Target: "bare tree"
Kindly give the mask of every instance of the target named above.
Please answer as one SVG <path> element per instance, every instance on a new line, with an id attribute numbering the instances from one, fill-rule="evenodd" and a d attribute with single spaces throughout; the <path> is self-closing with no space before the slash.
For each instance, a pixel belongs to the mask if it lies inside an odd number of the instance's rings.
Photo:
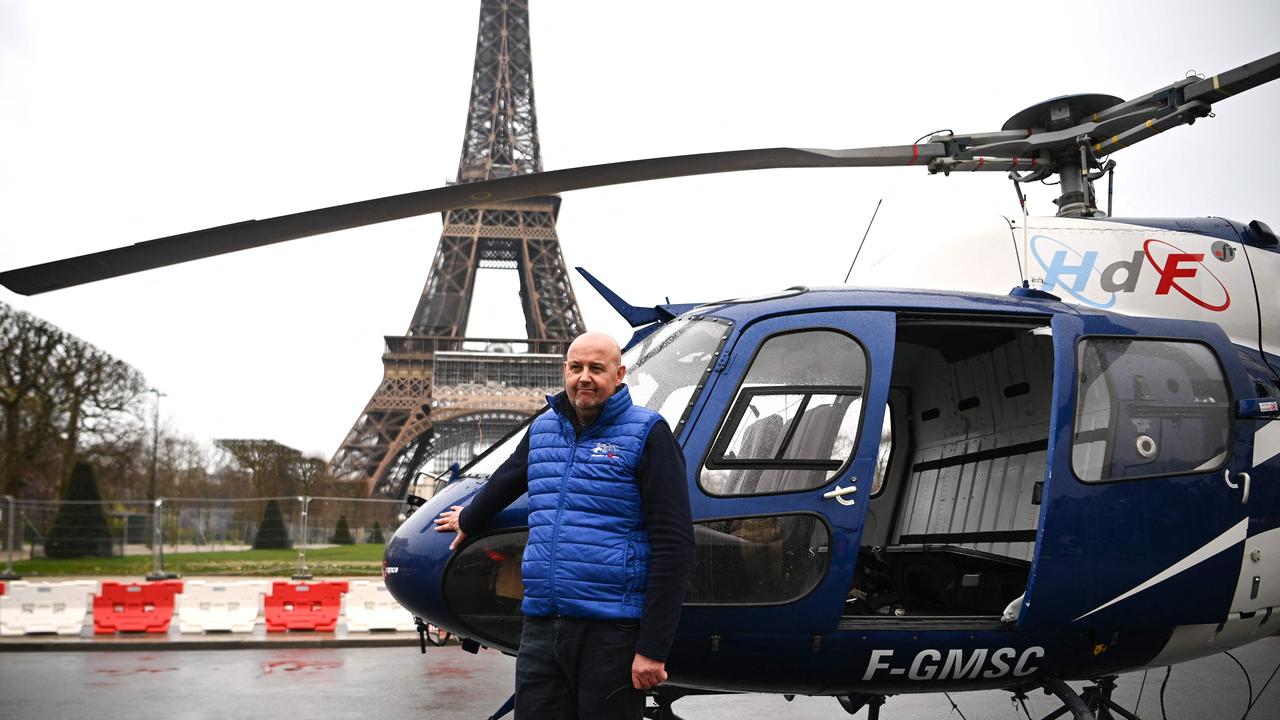
<path id="1" fill-rule="evenodd" d="M 296 495 L 300 486 L 299 468 L 303 457 L 300 451 L 272 440 L 262 439 L 217 439 L 215 444 L 230 455 L 238 465 L 251 473 L 253 495 L 260 497 L 287 495 Z"/>
<path id="2" fill-rule="evenodd" d="M 209 449 L 190 437 L 167 434 L 162 430 L 161 438 L 160 471 L 167 482 L 161 486 L 164 494 L 204 497 L 212 497 L 214 489 L 211 484 L 210 461 L 210 453 Z"/>
<path id="3" fill-rule="evenodd" d="M 141 421 L 137 407 L 145 385 L 142 375 L 129 365 L 49 323 L 0 303 L 0 456 L 0 482 L 8 494 L 27 497 L 53 497 L 59 494 L 76 460 L 88 445 L 98 455 L 114 452 L 125 455 L 137 452 Z"/>
<path id="4" fill-rule="evenodd" d="M 52 383 L 51 389 L 61 413 L 62 454 L 64 475 L 68 475 L 81 447 L 82 435 L 91 440 L 93 444 L 109 446 L 127 444 L 143 425 L 141 399 L 146 387 L 144 378 L 134 368 L 91 345 L 68 335 L 53 354 Z"/>
<path id="5" fill-rule="evenodd" d="M 47 474 L 47 452 L 56 440 L 54 419 L 56 407 L 48 396 L 50 359 L 62 341 L 63 333 L 51 325 L 0 302 L 0 420 L 3 424 L 3 434 L 0 443 L 0 476 L 6 494 L 22 496 L 26 488 L 35 481 L 34 475 Z"/>
<path id="6" fill-rule="evenodd" d="M 297 471 L 299 482 L 299 489 L 302 495 L 309 495 L 324 494 L 328 483 L 328 464 L 325 460 L 315 457 L 300 457 L 297 461 Z"/>

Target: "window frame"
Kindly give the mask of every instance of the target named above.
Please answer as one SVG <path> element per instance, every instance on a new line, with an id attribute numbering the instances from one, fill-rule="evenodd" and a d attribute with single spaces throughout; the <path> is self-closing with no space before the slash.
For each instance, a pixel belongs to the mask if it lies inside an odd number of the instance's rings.
<path id="1" fill-rule="evenodd" d="M 886 401 L 885 406 L 883 425 L 886 421 L 890 428 L 890 435 L 889 454 L 886 462 L 881 484 L 879 488 L 875 488 L 875 477 L 876 467 L 873 465 L 872 478 L 872 491 L 868 498 L 872 500 L 882 497 L 893 479 L 894 464 L 899 452 L 898 431 L 896 426 L 895 410 L 891 401 Z M 879 443 L 877 449 L 876 466 L 879 462 Z"/>
<path id="2" fill-rule="evenodd" d="M 729 413 L 718 424 L 713 439 L 702 457 L 696 472 L 696 484 L 699 490 L 709 497 L 729 499 L 754 498 L 810 492 L 838 480 L 849 468 L 857 457 L 866 419 L 865 392 L 874 369 L 872 355 L 864 344 L 853 334 L 841 328 L 828 325 L 817 325 L 807 327 L 787 329 L 767 335 L 757 344 L 734 389 L 734 400 Z M 862 386 L 809 386 L 779 385 L 761 386 L 745 390 L 765 389 L 834 387 L 846 389 L 857 388 L 864 402 L 853 437 L 852 451 L 829 481 L 816 487 L 802 490 L 785 490 L 765 493 L 745 494 L 725 494 L 712 492 L 703 482 L 703 472 L 708 469 L 727 469 L 709 464 L 716 449 L 721 443 L 721 437 L 744 392 L 744 385 L 760 353 L 769 342 L 779 337 L 810 332 L 831 332 L 849 338 L 862 354 L 864 365 L 863 382 Z M 747 325 L 734 340 L 735 346 L 753 326 Z M 794 465 L 787 465 L 788 468 L 809 469 Z M 757 465 L 758 469 L 770 469 Z"/>
<path id="3" fill-rule="evenodd" d="M 786 459 L 777 456 L 787 451 L 813 395 L 829 395 L 850 397 L 856 400 L 863 399 L 864 386 L 817 386 L 779 385 L 746 388 L 741 390 L 718 436 L 704 465 L 711 469 L 785 469 L 840 470 L 848 461 L 804 459 Z M 741 425 L 742 418 L 750 407 L 754 398 L 774 395 L 798 395 L 804 397 L 796 414 L 788 424 L 774 459 L 745 458 L 725 458 L 725 453 Z"/>
<path id="4" fill-rule="evenodd" d="M 711 376 L 721 362 L 726 344 L 733 334 L 734 324 L 732 320 L 708 314 L 692 316 L 679 316 L 657 327 L 644 337 L 633 343 L 629 343 L 622 351 L 623 357 L 635 344 L 642 344 L 652 335 L 662 330 L 666 325 L 685 322 L 707 322 L 724 326 L 724 330 L 713 352 L 712 359 L 700 376 L 697 383 L 676 424 L 670 429 L 679 442 L 681 432 L 686 428 L 693 409 L 710 383 Z M 627 374 L 633 369 L 627 365 Z"/>
<path id="5" fill-rule="evenodd" d="M 1197 338 L 1141 335 L 1091 334 L 1077 337 L 1073 347 L 1074 361 L 1074 375 L 1071 379 L 1073 388 L 1074 400 L 1071 407 L 1071 432 L 1067 455 L 1067 463 L 1072 476 L 1077 482 L 1087 485 L 1097 485 L 1215 473 L 1230 465 L 1235 453 L 1236 421 L 1235 412 L 1236 402 L 1231 380 L 1221 356 L 1211 343 Z M 1196 467 L 1174 472 L 1163 472 L 1114 478 L 1085 479 L 1080 477 L 1075 465 L 1076 438 L 1079 433 L 1077 423 L 1081 399 L 1080 373 L 1081 369 L 1081 348 L 1087 342 L 1096 340 L 1119 340 L 1131 343 L 1146 342 L 1198 345 L 1206 349 L 1215 363 L 1227 395 L 1223 403 L 1226 409 L 1226 423 L 1227 433 L 1226 450 L 1220 463 L 1208 468 Z M 1109 428 L 1114 428 L 1118 419 L 1118 402 L 1111 390 L 1114 384 L 1108 383 L 1109 401 Z"/>

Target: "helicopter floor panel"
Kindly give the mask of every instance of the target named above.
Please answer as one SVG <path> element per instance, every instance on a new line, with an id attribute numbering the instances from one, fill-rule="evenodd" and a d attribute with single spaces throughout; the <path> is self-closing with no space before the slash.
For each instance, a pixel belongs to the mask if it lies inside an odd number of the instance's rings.
<path id="1" fill-rule="evenodd" d="M 861 548 L 854 584 L 844 610 L 846 618 L 861 621 L 885 622 L 951 620 L 967 623 L 979 619 L 997 624 L 1004 609 L 1012 599 L 1024 592 L 1029 574 L 1029 562 L 966 548 L 945 545 L 925 546 L 915 545 L 884 548 Z"/>

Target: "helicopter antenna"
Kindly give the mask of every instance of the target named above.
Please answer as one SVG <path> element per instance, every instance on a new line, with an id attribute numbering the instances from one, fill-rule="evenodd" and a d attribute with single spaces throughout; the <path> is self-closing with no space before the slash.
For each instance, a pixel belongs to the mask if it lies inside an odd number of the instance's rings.
<path id="1" fill-rule="evenodd" d="M 877 205 L 869 222 L 852 262 L 844 280 L 846 284 L 851 276 L 852 270 L 864 245 L 872 225 L 873 224 L 883 199 L 882 197 L 877 203 Z"/>
<path id="2" fill-rule="evenodd" d="M 1015 255 L 1017 259 L 1023 288 L 1029 288 L 1029 283 L 1027 277 L 1028 268 L 1025 259 L 1028 253 L 1027 221 L 1028 215 L 1025 196 L 1020 187 L 1020 180 L 1016 173 L 1011 170 L 1010 176 L 1017 195 L 1022 213 L 1023 249 L 1023 253 L 1019 253 L 1016 240 L 1013 241 Z"/>

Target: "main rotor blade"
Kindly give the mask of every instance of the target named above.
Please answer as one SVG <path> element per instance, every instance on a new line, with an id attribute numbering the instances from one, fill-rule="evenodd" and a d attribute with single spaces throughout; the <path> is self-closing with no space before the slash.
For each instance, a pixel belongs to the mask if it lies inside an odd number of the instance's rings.
<path id="1" fill-rule="evenodd" d="M 945 153 L 941 143 L 832 150 L 788 148 L 757 149 L 665 157 L 587 166 L 449 186 L 259 220 L 254 220 L 156 239 L 128 246 L 22 268 L 0 273 L 0 284 L 19 294 L 31 295 L 184 262 L 310 236 L 457 208 L 609 185 L 668 178 L 759 169 L 923 165 Z"/>
<path id="2" fill-rule="evenodd" d="M 1209 103 L 1231 95 L 1235 95 L 1263 84 L 1280 78 L 1280 51 L 1214 76 L 1197 82 L 1187 87 L 1184 96 L 1187 101 L 1202 99 Z"/>

